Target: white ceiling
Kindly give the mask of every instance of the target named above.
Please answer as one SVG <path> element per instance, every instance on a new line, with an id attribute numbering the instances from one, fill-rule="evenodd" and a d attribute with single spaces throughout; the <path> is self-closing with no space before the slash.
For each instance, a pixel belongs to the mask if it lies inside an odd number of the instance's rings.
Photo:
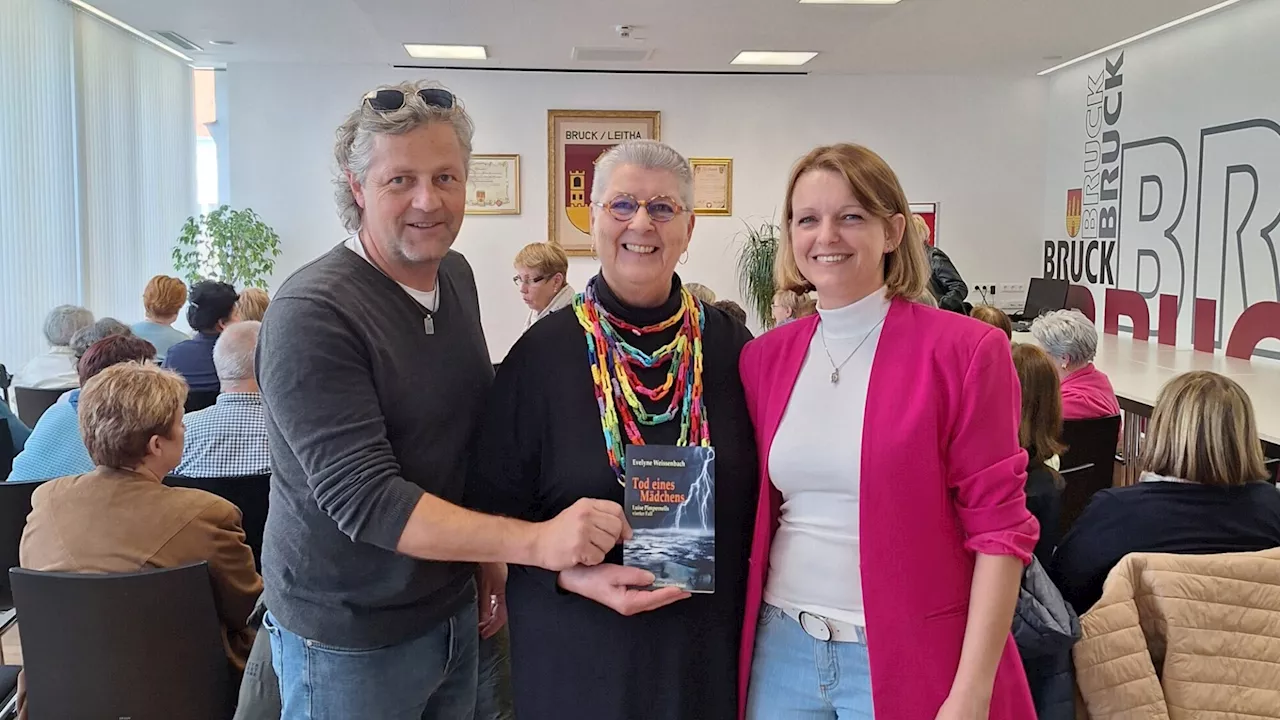
<path id="1" fill-rule="evenodd" d="M 822 53 L 803 69 L 815 73 L 1002 74 L 1032 73 L 1076 56 L 1215 4 L 1218 0 L 905 0 L 892 6 L 800 5 L 794 0 L 652 0 L 625 3 L 618 0 L 88 0 L 143 32 L 174 30 L 206 50 L 193 57 L 201 63 L 267 62 L 372 63 L 555 69 L 627 69 L 731 72 L 729 61 L 741 50 L 814 50 Z M 445 62 L 410 59 L 400 45 L 406 43 L 486 45 L 491 59 L 481 62 Z M 640 64 L 583 63 L 570 59 L 573 46 L 653 49 L 652 58 Z M 636 39 L 621 40 L 613 28 L 622 24 L 637 26 Z M 234 40 L 231 47 L 210 46 L 209 40 Z"/>

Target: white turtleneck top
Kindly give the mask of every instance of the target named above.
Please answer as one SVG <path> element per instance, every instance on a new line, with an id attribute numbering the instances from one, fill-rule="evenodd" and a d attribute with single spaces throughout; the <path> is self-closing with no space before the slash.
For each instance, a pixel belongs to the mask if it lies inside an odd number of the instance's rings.
<path id="1" fill-rule="evenodd" d="M 864 415 L 872 363 L 890 304 L 883 287 L 859 301 L 836 310 L 819 309 L 820 319 L 770 451 L 768 462 L 771 480 L 783 495 L 780 525 L 772 545 L 769 576 L 764 600 L 778 607 L 804 610 L 833 619 L 865 626 L 861 589 L 859 535 L 859 489 Z M 841 364 L 838 383 L 832 384 L 833 363 Z"/>

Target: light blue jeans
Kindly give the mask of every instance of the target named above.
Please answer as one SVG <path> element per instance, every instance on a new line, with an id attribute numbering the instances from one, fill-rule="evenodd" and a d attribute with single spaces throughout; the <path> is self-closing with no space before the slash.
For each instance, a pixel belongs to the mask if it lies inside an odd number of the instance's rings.
<path id="1" fill-rule="evenodd" d="M 301 637 L 280 626 L 269 611 L 263 620 L 263 627 L 270 635 L 273 667 L 279 679 L 282 704 L 281 720 L 350 720 L 354 718 L 376 718 L 380 720 L 473 720 L 477 695 L 478 618 L 474 600 L 427 635 L 396 645 L 368 650 L 334 647 Z"/>
<path id="2" fill-rule="evenodd" d="M 766 603 L 762 605 L 757 628 L 746 715 L 747 720 L 868 720 L 873 718 L 869 660 L 867 645 L 855 642 L 824 642 L 812 637 L 794 620 L 775 607 Z"/>

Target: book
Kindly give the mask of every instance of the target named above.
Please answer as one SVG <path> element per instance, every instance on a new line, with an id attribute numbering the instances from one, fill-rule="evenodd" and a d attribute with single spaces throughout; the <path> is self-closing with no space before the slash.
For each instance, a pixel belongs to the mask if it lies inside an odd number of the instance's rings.
<path id="1" fill-rule="evenodd" d="M 624 546 L 624 565 L 650 570 L 655 576 L 654 587 L 676 586 L 693 593 L 713 593 L 715 585 L 715 543 L 714 448 L 649 445 L 629 445 L 626 450 L 626 480 L 624 510 L 634 536 Z"/>

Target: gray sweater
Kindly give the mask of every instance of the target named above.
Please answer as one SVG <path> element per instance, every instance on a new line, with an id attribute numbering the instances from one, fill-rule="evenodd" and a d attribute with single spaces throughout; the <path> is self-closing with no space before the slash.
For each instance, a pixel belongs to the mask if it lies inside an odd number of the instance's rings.
<path id="1" fill-rule="evenodd" d="M 456 504 L 462 499 L 469 442 L 493 373 L 481 325 L 474 275 L 464 257 L 452 251 L 440 265 L 433 335 L 424 333 L 424 310 L 395 282 L 345 247 L 340 246 L 290 276 L 272 301 L 262 326 L 257 353 L 257 372 L 267 413 L 272 479 L 262 561 L 267 608 L 285 629 L 309 639 L 345 648 L 371 648 L 404 642 L 426 634 L 472 598 L 468 584 L 474 568 L 470 564 L 426 562 L 394 552 L 412 510 L 425 491 Z"/>

